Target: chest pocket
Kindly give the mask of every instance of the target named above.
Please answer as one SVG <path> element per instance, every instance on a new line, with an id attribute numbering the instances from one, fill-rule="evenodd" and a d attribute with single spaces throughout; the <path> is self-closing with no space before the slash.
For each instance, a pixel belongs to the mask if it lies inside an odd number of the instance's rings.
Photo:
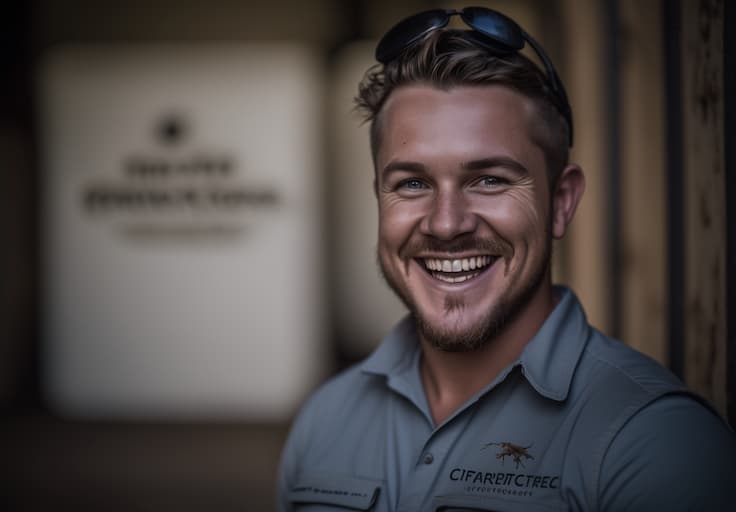
<path id="1" fill-rule="evenodd" d="M 304 472 L 298 479 L 288 495 L 288 499 L 297 511 L 328 511 L 335 512 L 342 509 L 348 510 L 369 511 L 374 509 L 381 491 L 382 481 L 329 472 Z"/>

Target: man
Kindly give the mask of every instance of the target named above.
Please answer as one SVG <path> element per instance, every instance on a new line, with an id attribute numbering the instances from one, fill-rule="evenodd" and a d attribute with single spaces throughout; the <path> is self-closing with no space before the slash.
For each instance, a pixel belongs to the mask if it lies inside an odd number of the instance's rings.
<path id="1" fill-rule="evenodd" d="M 573 292 L 550 284 L 551 240 L 564 236 L 584 190 L 583 170 L 568 161 L 568 147 L 572 142 L 572 118 L 563 87 L 542 48 L 510 19 L 488 9 L 470 8 L 459 11 L 433 10 L 405 20 L 384 36 L 376 51 L 380 66 L 369 71 L 361 86 L 358 101 L 370 119 L 379 219 L 378 257 L 384 277 L 410 311 L 368 359 L 331 380 L 309 400 L 295 423 L 283 454 L 280 472 L 280 505 L 283 510 L 330 510 L 423 511 L 446 510 L 544 511 L 553 510 L 726 510 L 736 479 L 729 460 L 736 452 L 734 437 L 723 421 L 661 366 L 590 327 Z M 545 67 L 543 72 L 518 52 L 526 41 Z M 444 29 L 452 15 L 460 15 L 468 30 Z"/>

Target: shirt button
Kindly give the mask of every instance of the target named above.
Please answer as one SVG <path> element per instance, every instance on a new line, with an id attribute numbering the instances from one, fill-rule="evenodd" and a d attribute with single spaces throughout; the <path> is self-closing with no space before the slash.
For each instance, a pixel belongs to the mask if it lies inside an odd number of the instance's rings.
<path id="1" fill-rule="evenodd" d="M 427 465 L 432 464 L 432 463 L 434 459 L 433 455 L 430 453 L 426 453 L 423 458 L 423 463 Z"/>

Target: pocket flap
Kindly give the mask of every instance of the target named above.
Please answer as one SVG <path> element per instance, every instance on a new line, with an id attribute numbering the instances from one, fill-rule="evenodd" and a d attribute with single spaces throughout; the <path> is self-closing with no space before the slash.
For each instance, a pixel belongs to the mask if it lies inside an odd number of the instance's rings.
<path id="1" fill-rule="evenodd" d="M 293 503 L 308 503 L 334 505 L 364 511 L 369 510 L 376 504 L 381 488 L 381 481 L 328 472 L 307 472 L 298 477 L 296 483 L 289 493 L 287 498 Z"/>
<path id="2" fill-rule="evenodd" d="M 513 512 L 551 512 L 560 508 L 548 504 L 532 502 L 517 502 L 499 499 L 494 497 L 488 497 L 468 495 L 463 495 L 455 496 L 451 495 L 449 496 L 436 496 L 433 502 L 431 511 L 440 512 L 492 512 L 496 511 Z"/>

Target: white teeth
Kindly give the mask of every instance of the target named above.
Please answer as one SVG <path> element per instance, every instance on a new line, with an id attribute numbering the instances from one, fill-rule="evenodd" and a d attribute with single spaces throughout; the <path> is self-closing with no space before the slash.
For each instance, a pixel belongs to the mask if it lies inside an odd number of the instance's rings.
<path id="1" fill-rule="evenodd" d="M 456 259 L 424 259 L 425 265 L 428 270 L 445 273 L 453 273 L 466 272 L 477 269 L 480 269 L 492 263 L 495 259 L 490 256 L 479 256 L 470 258 Z M 458 277 L 452 278 L 444 275 L 443 280 L 450 282 L 448 279 L 461 279 Z M 453 282 L 462 282 L 454 280 Z"/>

